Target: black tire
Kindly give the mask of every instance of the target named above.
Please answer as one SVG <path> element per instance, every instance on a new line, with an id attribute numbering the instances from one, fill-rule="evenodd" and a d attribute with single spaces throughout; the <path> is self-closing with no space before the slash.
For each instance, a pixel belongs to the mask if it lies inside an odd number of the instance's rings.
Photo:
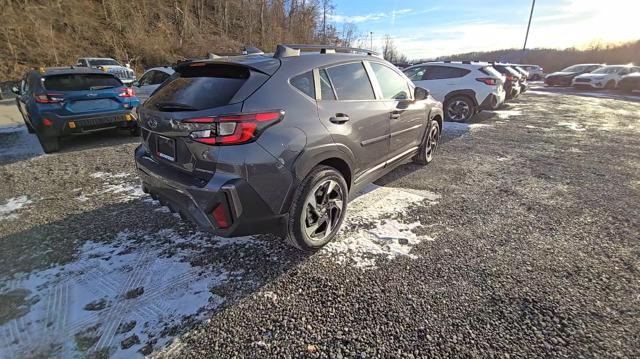
<path id="1" fill-rule="evenodd" d="M 476 107 L 472 99 L 467 96 L 462 95 L 458 96 L 454 96 L 447 100 L 444 105 L 444 109 L 445 115 L 448 121 L 459 122 L 465 122 L 472 118 L 476 111 Z"/>
<path id="2" fill-rule="evenodd" d="M 38 139 L 42 147 L 44 152 L 48 154 L 51 153 L 59 151 L 60 148 L 59 139 L 58 137 L 44 137 L 39 134 L 37 134 Z"/>
<path id="3" fill-rule="evenodd" d="M 316 251 L 332 240 L 338 232 L 342 224 L 347 210 L 348 188 L 344 177 L 334 168 L 327 166 L 318 166 L 311 171 L 300 184 L 297 189 L 289 213 L 289 219 L 286 239 L 292 245 L 303 251 L 310 252 Z M 312 238 L 315 233 L 324 229 L 329 232 L 321 238 Z M 341 208 L 337 208 L 337 191 L 341 192 Z M 326 191 L 333 182 L 333 186 L 328 197 L 323 194 L 322 190 Z M 314 207 L 310 201 L 313 192 L 314 201 L 318 204 Z M 317 222 L 316 231 L 309 235 L 308 230 L 312 230 Z M 328 219 L 322 222 L 323 217 Z M 317 207 L 323 207 L 319 211 Z M 329 225 L 329 219 L 333 222 Z M 322 203 L 326 198 L 326 203 Z M 319 198 L 318 193 L 322 194 Z"/>
<path id="4" fill-rule="evenodd" d="M 135 137 L 139 136 L 140 134 L 140 130 L 139 126 L 135 126 L 135 127 L 130 129 L 130 136 Z"/>
<path id="5" fill-rule="evenodd" d="M 426 165 L 432 162 L 433 158 L 437 151 L 437 147 L 441 135 L 441 131 L 440 124 L 435 120 L 431 120 L 430 126 L 426 132 L 419 150 L 418 154 L 413 158 L 413 162 L 420 165 Z"/>
<path id="6" fill-rule="evenodd" d="M 614 89 L 616 88 L 616 84 L 614 80 L 609 80 L 605 85 L 605 89 Z"/>

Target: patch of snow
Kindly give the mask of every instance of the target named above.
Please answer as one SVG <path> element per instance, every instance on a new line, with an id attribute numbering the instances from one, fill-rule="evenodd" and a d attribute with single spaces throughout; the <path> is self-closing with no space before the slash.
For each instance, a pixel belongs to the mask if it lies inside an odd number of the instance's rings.
<path id="1" fill-rule="evenodd" d="M 375 228 L 370 230 L 361 230 L 345 238 L 340 238 L 327 245 L 325 251 L 336 255 L 335 259 L 338 263 L 345 264 L 353 263 L 356 267 L 363 268 L 375 268 L 377 261 L 380 257 L 390 260 L 400 256 L 406 256 L 413 259 L 417 256 L 410 253 L 413 247 L 424 240 L 432 241 L 433 239 L 427 236 L 423 237 L 419 237 L 411 230 L 422 225 L 419 223 L 405 224 L 394 220 L 387 220 L 385 221 L 377 220 Z"/>
<path id="2" fill-rule="evenodd" d="M 498 156 L 497 161 L 502 162 L 511 160 L 511 157 L 507 157 L 509 156 L 505 157 L 499 157 Z"/>
<path id="3" fill-rule="evenodd" d="M 401 256 L 415 258 L 410 252 L 413 247 L 424 240 L 433 240 L 429 237 L 417 237 L 412 230 L 422 225 L 419 223 L 405 224 L 389 217 L 402 212 L 412 205 L 426 200 L 435 204 L 441 196 L 429 191 L 409 190 L 371 185 L 350 202 L 344 227 L 348 227 L 364 222 L 368 222 L 371 229 L 359 229 L 354 233 L 340 235 L 333 241 L 323 248 L 322 252 L 328 255 L 334 260 L 342 264 L 352 264 L 357 267 L 365 269 L 375 268 L 378 259 L 383 258 L 389 260 Z"/>
<path id="4" fill-rule="evenodd" d="M 580 124 L 573 122 L 567 122 L 563 121 L 558 123 L 559 126 L 563 126 L 575 131 L 579 132 L 586 131 L 586 128 L 582 127 Z"/>
<path id="5" fill-rule="evenodd" d="M 444 124 L 443 128 L 444 132 L 467 132 L 472 129 L 477 129 L 485 127 L 489 127 L 491 126 L 487 124 L 477 123 L 472 123 L 472 124 L 457 122 L 444 122 Z"/>
<path id="6" fill-rule="evenodd" d="M 146 196 L 142 189 L 136 176 L 129 173 L 123 172 L 119 173 L 96 172 L 89 175 L 94 178 L 104 180 L 104 185 L 102 189 L 86 195 L 89 197 L 107 194 L 114 195 L 121 201 L 128 201 L 138 199 Z"/>
<path id="7" fill-rule="evenodd" d="M 559 94 L 555 92 L 545 91 L 530 90 L 526 92 L 530 94 L 541 95 L 555 96 L 559 95 Z"/>
<path id="8" fill-rule="evenodd" d="M 0 220 L 6 220 L 19 218 L 16 212 L 28 205 L 34 202 L 25 195 L 20 195 L 22 196 L 15 197 L 8 199 L 6 203 L 0 206 Z"/>
<path id="9" fill-rule="evenodd" d="M 76 261 L 37 272 L 20 275 L 7 289 L 21 289 L 29 292 L 27 299 L 32 303 L 25 315 L 0 325 L 0 334 L 9 336 L 0 343 L 0 357 L 40 356 L 80 357 L 107 349 L 112 357 L 127 358 L 141 356 L 137 352 L 148 340 L 156 339 L 155 349 L 167 344 L 175 336 L 169 328 L 181 326 L 187 317 L 200 322 L 224 302 L 224 298 L 212 293 L 213 288 L 238 279 L 239 273 L 228 273 L 221 267 L 192 267 L 187 260 L 192 252 L 180 249 L 173 257 L 162 256 L 162 247 L 153 244 L 162 242 L 164 247 L 179 248 L 176 244 L 182 241 L 190 241 L 196 243 L 204 239 L 200 234 L 184 237 L 171 230 L 166 230 L 156 233 L 126 231 L 117 233 L 110 243 L 87 242 L 83 245 Z M 91 338 L 89 352 L 81 352 L 77 346 L 77 338 L 82 336 Z M 121 341 L 135 334 L 141 342 L 126 349 L 121 348 Z"/>
<path id="10" fill-rule="evenodd" d="M 505 120 L 503 119 L 508 119 L 511 117 L 518 116 L 522 115 L 522 112 L 518 110 L 495 110 L 489 112 L 495 113 L 498 117 L 500 119 Z"/>

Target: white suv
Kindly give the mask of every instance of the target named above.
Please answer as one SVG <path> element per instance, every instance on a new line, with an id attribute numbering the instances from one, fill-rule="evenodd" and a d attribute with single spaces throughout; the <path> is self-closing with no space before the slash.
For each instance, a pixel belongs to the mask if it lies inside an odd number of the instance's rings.
<path id="1" fill-rule="evenodd" d="M 592 72 L 580 75 L 575 77 L 572 82 L 572 85 L 577 88 L 600 89 L 604 88 L 607 89 L 613 89 L 617 88 L 618 83 L 623 76 L 636 72 L 640 72 L 640 67 L 628 65 L 609 65 L 600 68 Z"/>
<path id="2" fill-rule="evenodd" d="M 430 62 L 412 66 L 402 71 L 418 86 L 428 89 L 433 97 L 443 103 L 444 113 L 448 120 L 463 122 L 468 120 L 476 113 L 481 110 L 491 110 L 499 108 L 505 100 L 506 95 L 503 86 L 505 77 L 496 70 L 488 63 L 463 61 L 459 62 L 443 61 L 445 62 Z"/>

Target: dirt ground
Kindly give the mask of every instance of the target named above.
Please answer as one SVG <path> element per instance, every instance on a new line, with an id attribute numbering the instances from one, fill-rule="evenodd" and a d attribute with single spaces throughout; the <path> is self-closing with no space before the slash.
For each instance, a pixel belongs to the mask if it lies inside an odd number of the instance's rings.
<path id="1" fill-rule="evenodd" d="M 162 357 L 400 357 L 503 356 L 640 357 L 640 96 L 534 87 L 502 110 L 482 113 L 469 124 L 446 123 L 438 158 L 430 166 L 403 165 L 358 194 L 350 201 L 348 219 L 338 240 L 314 255 L 303 255 L 270 235 L 223 239 L 200 233 L 139 190 L 132 155 L 138 139 L 119 132 L 103 132 L 64 140 L 62 152 L 44 156 L 35 139 L 25 131 L 10 100 L 0 102 L 0 206 L 0 357 L 130 357 L 153 353 Z"/>

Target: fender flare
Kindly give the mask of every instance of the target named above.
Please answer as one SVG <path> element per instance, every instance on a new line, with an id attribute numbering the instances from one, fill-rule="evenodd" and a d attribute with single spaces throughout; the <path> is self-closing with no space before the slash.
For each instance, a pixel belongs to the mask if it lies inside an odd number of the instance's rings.
<path id="1" fill-rule="evenodd" d="M 445 103 L 451 98 L 457 96 L 465 96 L 470 98 L 473 102 L 474 106 L 478 106 L 476 95 L 475 91 L 474 91 L 470 89 L 463 89 L 461 90 L 456 90 L 449 93 L 445 96 L 443 103 Z"/>

